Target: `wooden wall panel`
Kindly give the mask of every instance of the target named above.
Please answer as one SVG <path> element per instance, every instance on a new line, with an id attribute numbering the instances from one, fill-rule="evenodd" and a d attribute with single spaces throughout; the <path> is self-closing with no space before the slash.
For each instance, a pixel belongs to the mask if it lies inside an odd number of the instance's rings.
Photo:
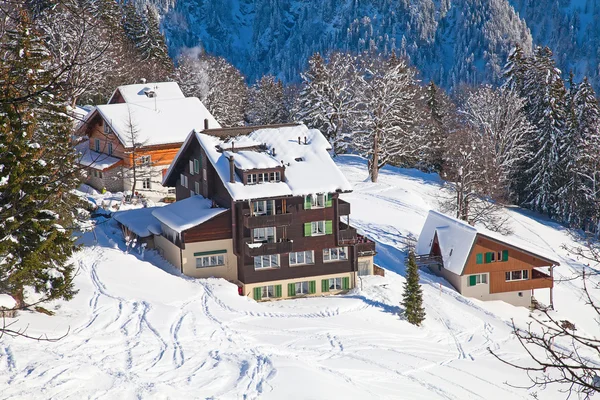
<path id="1" fill-rule="evenodd" d="M 184 242 L 188 243 L 227 239 L 232 239 L 231 209 L 227 211 L 207 221 L 202 224 L 187 230 L 184 233 Z"/>

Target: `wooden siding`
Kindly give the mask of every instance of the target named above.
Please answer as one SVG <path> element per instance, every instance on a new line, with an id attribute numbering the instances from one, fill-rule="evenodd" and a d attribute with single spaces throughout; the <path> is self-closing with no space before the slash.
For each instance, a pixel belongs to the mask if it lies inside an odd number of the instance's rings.
<path id="1" fill-rule="evenodd" d="M 122 95 L 119 90 L 120 89 L 116 89 L 108 104 L 125 103 L 125 101 Z"/>
<path id="2" fill-rule="evenodd" d="M 547 260 L 542 259 L 517 248 L 493 240 L 478 234 L 474 245 L 471 251 L 462 275 L 469 275 L 487 272 L 490 276 L 490 294 L 552 287 L 552 281 L 548 278 L 542 278 L 532 279 L 533 274 L 532 271 L 533 267 L 539 267 L 550 266 L 552 263 Z M 476 254 L 482 253 L 485 260 L 485 252 L 500 252 L 503 250 L 508 250 L 508 261 L 499 261 L 488 263 L 476 264 Z M 530 279 L 519 281 L 505 281 L 505 272 L 518 270 L 528 270 Z"/>
<path id="3" fill-rule="evenodd" d="M 232 239 L 231 211 L 229 210 L 195 227 L 189 229 L 183 232 L 183 242 L 186 243 L 202 242 L 207 241 L 227 239 Z"/>

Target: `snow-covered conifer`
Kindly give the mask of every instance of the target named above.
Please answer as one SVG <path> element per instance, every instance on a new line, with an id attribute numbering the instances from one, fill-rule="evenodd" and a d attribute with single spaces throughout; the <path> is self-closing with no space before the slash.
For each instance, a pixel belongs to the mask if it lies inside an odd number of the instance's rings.
<path id="1" fill-rule="evenodd" d="M 270 75 L 265 75 L 252 86 L 249 91 L 247 118 L 249 123 L 255 125 L 263 125 L 287 122 L 288 118 L 288 112 L 286 108 L 286 101 L 284 95 L 284 88 L 282 82 L 276 80 L 274 76 Z"/>
<path id="2" fill-rule="evenodd" d="M 421 286 L 419 282 L 419 273 L 414 252 L 411 248 L 406 263 L 406 282 L 404 283 L 404 287 L 402 305 L 405 308 L 403 314 L 409 323 L 419 326 L 425 319 L 425 310 L 423 304 L 423 295 Z"/>

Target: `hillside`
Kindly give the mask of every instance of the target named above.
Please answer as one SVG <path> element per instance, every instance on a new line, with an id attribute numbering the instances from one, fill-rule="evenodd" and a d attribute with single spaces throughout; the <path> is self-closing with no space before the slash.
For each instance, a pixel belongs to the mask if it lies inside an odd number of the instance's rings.
<path id="1" fill-rule="evenodd" d="M 357 156 L 341 156 L 336 161 L 356 190 L 343 198 L 352 204 L 351 223 L 378 242 L 376 262 L 387 269 L 386 277 L 363 277 L 362 286 L 346 295 L 260 303 L 238 296 L 234 285 L 218 279 L 196 280 L 184 277 L 150 250 L 143 261 L 138 253 L 126 254 L 120 231 L 111 222 L 100 224 L 96 230 L 98 242 L 90 232 L 81 239 L 85 247 L 72 259 L 80 269 L 75 282 L 80 293 L 70 302 L 58 302 L 50 306 L 57 316 L 22 313 L 18 323 L 22 326 L 29 324 L 29 334 L 61 335 L 71 328 L 67 337 L 55 343 L 38 343 L 5 337 L 0 340 L 0 399 L 17 398 L 38 399 L 57 398 L 136 399 L 193 398 L 298 399 L 315 398 L 378 399 L 528 399 L 528 392 L 505 385 L 528 383 L 522 373 L 502 365 L 488 353 L 488 346 L 514 361 L 527 359 L 508 326 L 511 317 L 522 327 L 529 319 L 527 310 L 498 302 L 481 302 L 461 297 L 446 282 L 426 273 L 422 273 L 427 319 L 420 329 L 398 318 L 404 270 L 404 243 L 407 237 L 417 236 L 430 208 L 436 208 L 441 181 L 435 175 L 388 167 L 382 170 L 378 184 L 367 181 L 366 162 Z M 515 209 L 507 211 L 516 236 L 550 252 L 562 261 L 556 275 L 568 277 L 581 268 L 560 245 L 572 242 L 566 231 L 556 224 Z M 578 280 L 556 283 L 555 294 L 556 314 L 575 323 L 580 333 L 597 332 L 598 326 L 581 305 Z M 543 392 L 543 399 L 564 399 L 555 387 Z"/>

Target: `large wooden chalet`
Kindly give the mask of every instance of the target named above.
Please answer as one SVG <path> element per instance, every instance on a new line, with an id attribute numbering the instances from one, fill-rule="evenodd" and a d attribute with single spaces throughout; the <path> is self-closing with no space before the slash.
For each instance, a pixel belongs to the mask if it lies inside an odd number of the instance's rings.
<path id="1" fill-rule="evenodd" d="M 535 300 L 535 290 L 550 289 L 550 306 L 553 307 L 553 268 L 560 263 L 530 245 L 485 229 L 474 227 L 464 222 L 434 211 L 430 211 L 416 246 L 419 264 L 426 266 L 434 273 L 444 277 L 464 296 L 487 300 L 501 300 L 514 305 L 530 307 Z"/>
<path id="2" fill-rule="evenodd" d="M 161 82 L 159 83 L 142 83 L 117 87 L 108 104 L 96 106 L 78 127 L 77 135 L 87 137 L 87 141 L 78 146 L 81 156 L 79 163 L 87 169 L 87 184 L 99 190 L 105 188 L 111 192 L 132 190 L 134 173 L 137 181 L 135 191 L 149 197 L 162 198 L 168 194 L 168 190 L 161 185 L 163 177 L 189 132 L 195 127 L 214 128 L 221 127 L 198 98 L 184 96 L 176 82 Z"/>
<path id="3" fill-rule="evenodd" d="M 298 124 L 255 127 L 194 130 L 185 141 L 164 178 L 163 185 L 176 188 L 176 203 L 152 211 L 161 226 L 162 234 L 154 237 L 154 244 L 163 256 L 187 275 L 197 277 L 222 277 L 239 284 L 240 293 L 258 300 L 336 293 L 355 287 L 358 275 L 372 274 L 375 244 L 349 226 L 350 204 L 340 199 L 339 194 L 353 190 L 328 153 L 330 145 L 320 132 Z"/>

